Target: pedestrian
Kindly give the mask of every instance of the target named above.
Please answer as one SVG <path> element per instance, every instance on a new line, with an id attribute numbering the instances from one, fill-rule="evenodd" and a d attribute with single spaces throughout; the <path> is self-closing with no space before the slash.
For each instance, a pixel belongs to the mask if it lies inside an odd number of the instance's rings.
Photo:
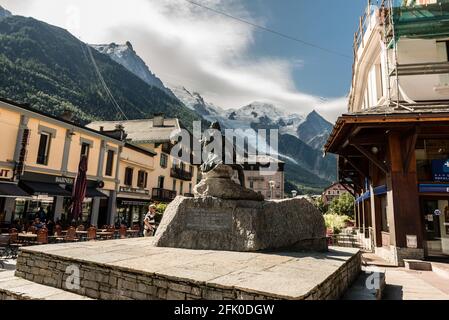
<path id="1" fill-rule="evenodd" d="M 153 235 L 155 228 L 155 223 L 156 207 L 153 203 L 149 206 L 149 210 L 145 216 L 144 221 L 144 236 L 147 237 L 153 236 Z"/>

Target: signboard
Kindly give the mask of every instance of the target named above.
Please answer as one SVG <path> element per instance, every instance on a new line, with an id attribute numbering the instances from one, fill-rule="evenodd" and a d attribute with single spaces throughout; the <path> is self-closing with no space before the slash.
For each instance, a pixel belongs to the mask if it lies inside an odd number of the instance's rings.
<path id="1" fill-rule="evenodd" d="M 434 181 L 445 182 L 449 182 L 449 159 L 447 160 L 432 160 L 432 173 L 433 179 Z"/>
<path id="2" fill-rule="evenodd" d="M 407 248 L 411 248 L 416 249 L 418 247 L 417 240 L 417 236 L 415 235 L 406 235 L 407 243 Z"/>
<path id="3" fill-rule="evenodd" d="M 135 188 L 122 186 L 120 188 L 120 192 L 128 193 L 132 193 L 145 195 L 149 195 L 151 193 L 148 190 Z"/>
<path id="4" fill-rule="evenodd" d="M 24 129 L 23 132 L 21 144 L 20 143 L 21 147 L 19 154 L 18 160 L 16 164 L 14 175 L 17 177 L 19 177 L 23 174 L 24 170 L 24 164 L 26 159 L 27 151 L 27 145 L 29 144 L 30 130 L 28 129 Z"/>
<path id="5" fill-rule="evenodd" d="M 0 168 L 0 180 L 11 180 L 13 177 L 13 170 L 5 168 Z"/>

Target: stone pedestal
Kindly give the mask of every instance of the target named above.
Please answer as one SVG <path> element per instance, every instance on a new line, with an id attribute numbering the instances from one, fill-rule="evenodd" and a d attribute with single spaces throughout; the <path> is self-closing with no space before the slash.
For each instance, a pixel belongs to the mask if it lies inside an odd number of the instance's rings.
<path id="1" fill-rule="evenodd" d="M 243 252 L 276 249 L 310 250 L 319 251 L 327 250 L 325 227 L 323 216 L 310 202 L 304 199 L 291 199 L 280 201 L 264 201 L 230 200 L 211 197 L 189 198 L 179 196 L 167 207 L 155 237 L 155 245 L 161 247 L 212 250 L 239 251 Z"/>

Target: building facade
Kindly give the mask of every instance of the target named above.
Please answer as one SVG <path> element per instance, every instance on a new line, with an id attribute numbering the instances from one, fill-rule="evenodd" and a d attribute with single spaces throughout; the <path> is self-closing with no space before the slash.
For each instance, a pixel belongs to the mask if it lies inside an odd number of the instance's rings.
<path id="1" fill-rule="evenodd" d="M 2 174 L 0 184 L 0 211 L 2 215 L 2 220 L 7 222 L 18 219 L 30 219 L 39 208 L 43 208 L 47 213 L 47 217 L 55 219 L 68 218 L 71 193 L 75 180 L 81 155 L 88 156 L 88 169 L 87 173 L 88 183 L 86 198 L 83 207 L 82 220 L 89 223 L 93 217 L 103 216 L 108 217 L 113 216 L 111 203 L 115 202 L 119 183 L 117 179 L 119 159 L 124 143 L 119 140 L 87 128 L 77 125 L 70 121 L 51 116 L 9 101 L 1 100 L 0 105 L 0 135 L 4 138 L 0 152 L 0 165 Z"/>
<path id="2" fill-rule="evenodd" d="M 339 182 L 352 188 L 356 196 L 356 220 L 361 235 L 368 240 L 377 254 L 397 265 L 402 265 L 404 259 L 449 258 L 449 64 L 449 29 L 446 22 L 449 18 L 449 0 L 403 1 L 384 0 L 377 5 L 369 5 L 365 15 L 361 18 L 359 31 L 355 34 L 353 77 L 348 112 L 339 118 L 325 148 L 326 152 L 338 154 Z"/>
<path id="3" fill-rule="evenodd" d="M 322 194 L 321 198 L 323 202 L 325 205 L 329 204 L 335 199 L 339 197 L 343 194 L 349 193 L 353 193 L 353 190 L 344 185 L 340 183 L 335 183 L 330 186 L 326 188 Z"/>
<path id="4" fill-rule="evenodd" d="M 178 119 L 167 119 L 162 116 L 158 116 L 152 119 L 148 119 L 127 121 L 106 121 L 94 122 L 88 125 L 90 128 L 107 133 L 113 132 L 119 124 L 126 133 L 128 139 L 132 144 L 141 148 L 155 153 L 154 160 L 154 169 L 149 174 L 148 178 L 151 183 L 151 197 L 154 201 L 165 202 L 170 202 L 179 195 L 188 196 L 193 196 L 193 188 L 197 184 L 199 175 L 198 166 L 193 165 L 189 162 L 183 162 L 176 158 L 171 156 L 171 151 L 176 142 L 171 140 L 171 135 L 176 131 L 182 128 Z"/>

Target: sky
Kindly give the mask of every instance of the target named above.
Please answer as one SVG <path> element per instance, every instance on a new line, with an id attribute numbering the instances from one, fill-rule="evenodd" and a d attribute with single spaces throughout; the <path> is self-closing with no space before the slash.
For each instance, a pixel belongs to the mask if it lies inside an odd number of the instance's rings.
<path id="1" fill-rule="evenodd" d="M 253 26 L 192 4 L 185 0 L 94 0 L 0 0 L 0 5 L 18 15 L 29 16 L 66 29 L 83 41 L 91 44 L 122 43 L 129 41 L 154 73 L 166 84 L 186 87 L 190 91 L 197 91 L 208 101 L 225 109 L 241 107 L 255 101 L 272 103 L 286 112 L 305 114 L 315 109 L 331 122 L 335 121 L 338 116 L 346 111 L 352 71 L 352 44 L 359 18 L 366 6 L 367 0 L 194 0 L 196 2 L 227 14 L 326 49 L 322 50 L 259 29 Z"/>

